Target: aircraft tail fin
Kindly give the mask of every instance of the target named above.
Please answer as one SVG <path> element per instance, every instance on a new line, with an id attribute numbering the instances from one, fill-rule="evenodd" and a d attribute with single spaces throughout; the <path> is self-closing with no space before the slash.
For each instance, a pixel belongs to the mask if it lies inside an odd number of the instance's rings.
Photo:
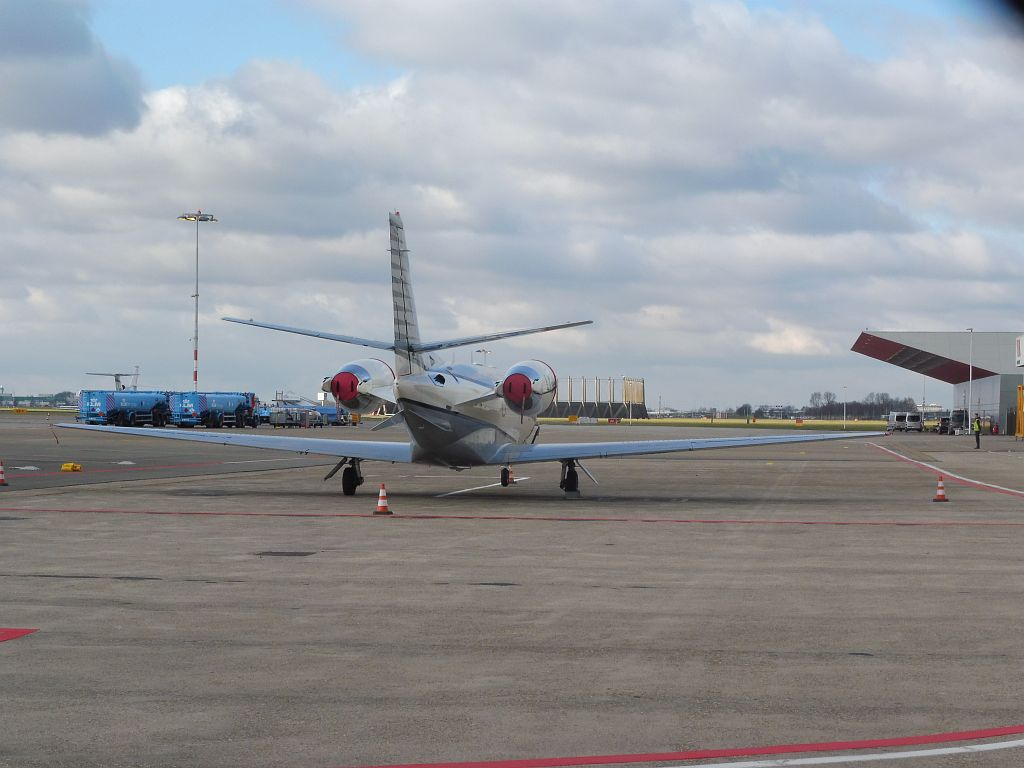
<path id="1" fill-rule="evenodd" d="M 417 372 L 425 368 L 420 352 L 415 351 L 420 342 L 418 323 L 413 294 L 410 268 L 403 224 L 399 212 L 389 213 L 391 266 L 394 318 L 394 346 L 396 358 L 396 374 L 403 375 Z"/>

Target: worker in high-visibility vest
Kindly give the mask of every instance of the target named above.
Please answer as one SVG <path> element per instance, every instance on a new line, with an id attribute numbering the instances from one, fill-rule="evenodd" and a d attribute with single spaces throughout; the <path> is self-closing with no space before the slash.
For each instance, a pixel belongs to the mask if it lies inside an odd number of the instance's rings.
<path id="1" fill-rule="evenodd" d="M 980 450 L 981 419 L 976 412 L 972 425 L 972 431 L 974 435 L 976 440 L 976 444 L 975 448 Z"/>

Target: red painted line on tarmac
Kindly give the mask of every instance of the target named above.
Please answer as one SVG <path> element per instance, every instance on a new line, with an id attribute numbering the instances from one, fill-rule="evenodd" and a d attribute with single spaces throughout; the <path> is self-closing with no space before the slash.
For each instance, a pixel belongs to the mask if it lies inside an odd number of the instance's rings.
<path id="1" fill-rule="evenodd" d="M 874 443 L 867 443 L 873 447 L 903 462 L 940 476 L 957 484 L 1021 498 L 1024 498 L 1024 491 L 995 485 L 971 479 L 951 472 L 945 469 L 916 460 L 885 447 Z"/>
<path id="2" fill-rule="evenodd" d="M 2 642 L 15 639 L 38 631 L 38 628 L 0 628 L 0 642 Z"/>
<path id="3" fill-rule="evenodd" d="M 590 523 L 712 525 L 808 526 L 867 527 L 1024 527 L 1024 522 L 927 520 L 914 521 L 870 520 L 823 521 L 813 520 L 698 519 L 595 517 L 573 517 L 421 514 L 380 516 L 372 512 L 362 513 L 331 513 L 219 511 L 79 508 L 46 508 L 0 507 L 0 512 L 38 513 L 154 515 L 159 516 L 311 518 L 367 518 L 387 520 L 427 521 L 432 520 Z"/>
<path id="4" fill-rule="evenodd" d="M 507 760 L 392 764 L 368 766 L 362 768 L 553 768 L 561 766 L 576 766 L 638 763 L 719 758 L 859 750 L 978 740 L 1014 734 L 1024 733 L 1024 724 L 976 730 L 920 735 L 916 736 L 816 743 L 771 745 L 754 747 L 723 749 L 708 749 L 671 752 Z"/>

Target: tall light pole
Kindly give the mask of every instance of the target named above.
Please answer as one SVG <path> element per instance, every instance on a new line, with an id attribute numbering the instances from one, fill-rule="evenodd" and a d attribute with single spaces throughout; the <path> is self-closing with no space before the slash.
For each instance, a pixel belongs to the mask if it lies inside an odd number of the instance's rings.
<path id="1" fill-rule="evenodd" d="M 193 357 L 194 361 L 193 382 L 193 390 L 198 391 L 198 325 L 199 303 L 199 226 L 200 222 L 215 222 L 219 221 L 212 215 L 198 210 L 193 213 L 184 213 L 176 217 L 180 220 L 194 221 L 196 226 L 195 271 L 195 292 L 193 296 L 195 303 L 195 316 L 193 342 Z"/>
<path id="2" fill-rule="evenodd" d="M 846 430 L 847 428 L 847 386 L 843 384 L 843 429 Z"/>
<path id="3" fill-rule="evenodd" d="M 973 386 L 973 327 L 965 329 L 970 333 L 969 340 L 969 382 L 968 401 L 965 416 L 965 426 L 970 425 L 970 411 L 973 406 L 973 394 L 972 390 Z"/>

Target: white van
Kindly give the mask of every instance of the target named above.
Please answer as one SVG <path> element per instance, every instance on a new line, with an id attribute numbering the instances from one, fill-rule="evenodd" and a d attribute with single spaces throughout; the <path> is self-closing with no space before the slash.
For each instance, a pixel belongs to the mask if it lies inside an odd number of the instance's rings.
<path id="1" fill-rule="evenodd" d="M 923 432 L 923 421 L 922 414 L 918 413 L 905 413 L 905 424 L 904 429 L 909 432 L 912 431 Z"/>
<path id="2" fill-rule="evenodd" d="M 907 416 L 909 415 L 905 412 L 890 412 L 888 418 L 888 431 L 904 431 L 906 428 Z"/>

